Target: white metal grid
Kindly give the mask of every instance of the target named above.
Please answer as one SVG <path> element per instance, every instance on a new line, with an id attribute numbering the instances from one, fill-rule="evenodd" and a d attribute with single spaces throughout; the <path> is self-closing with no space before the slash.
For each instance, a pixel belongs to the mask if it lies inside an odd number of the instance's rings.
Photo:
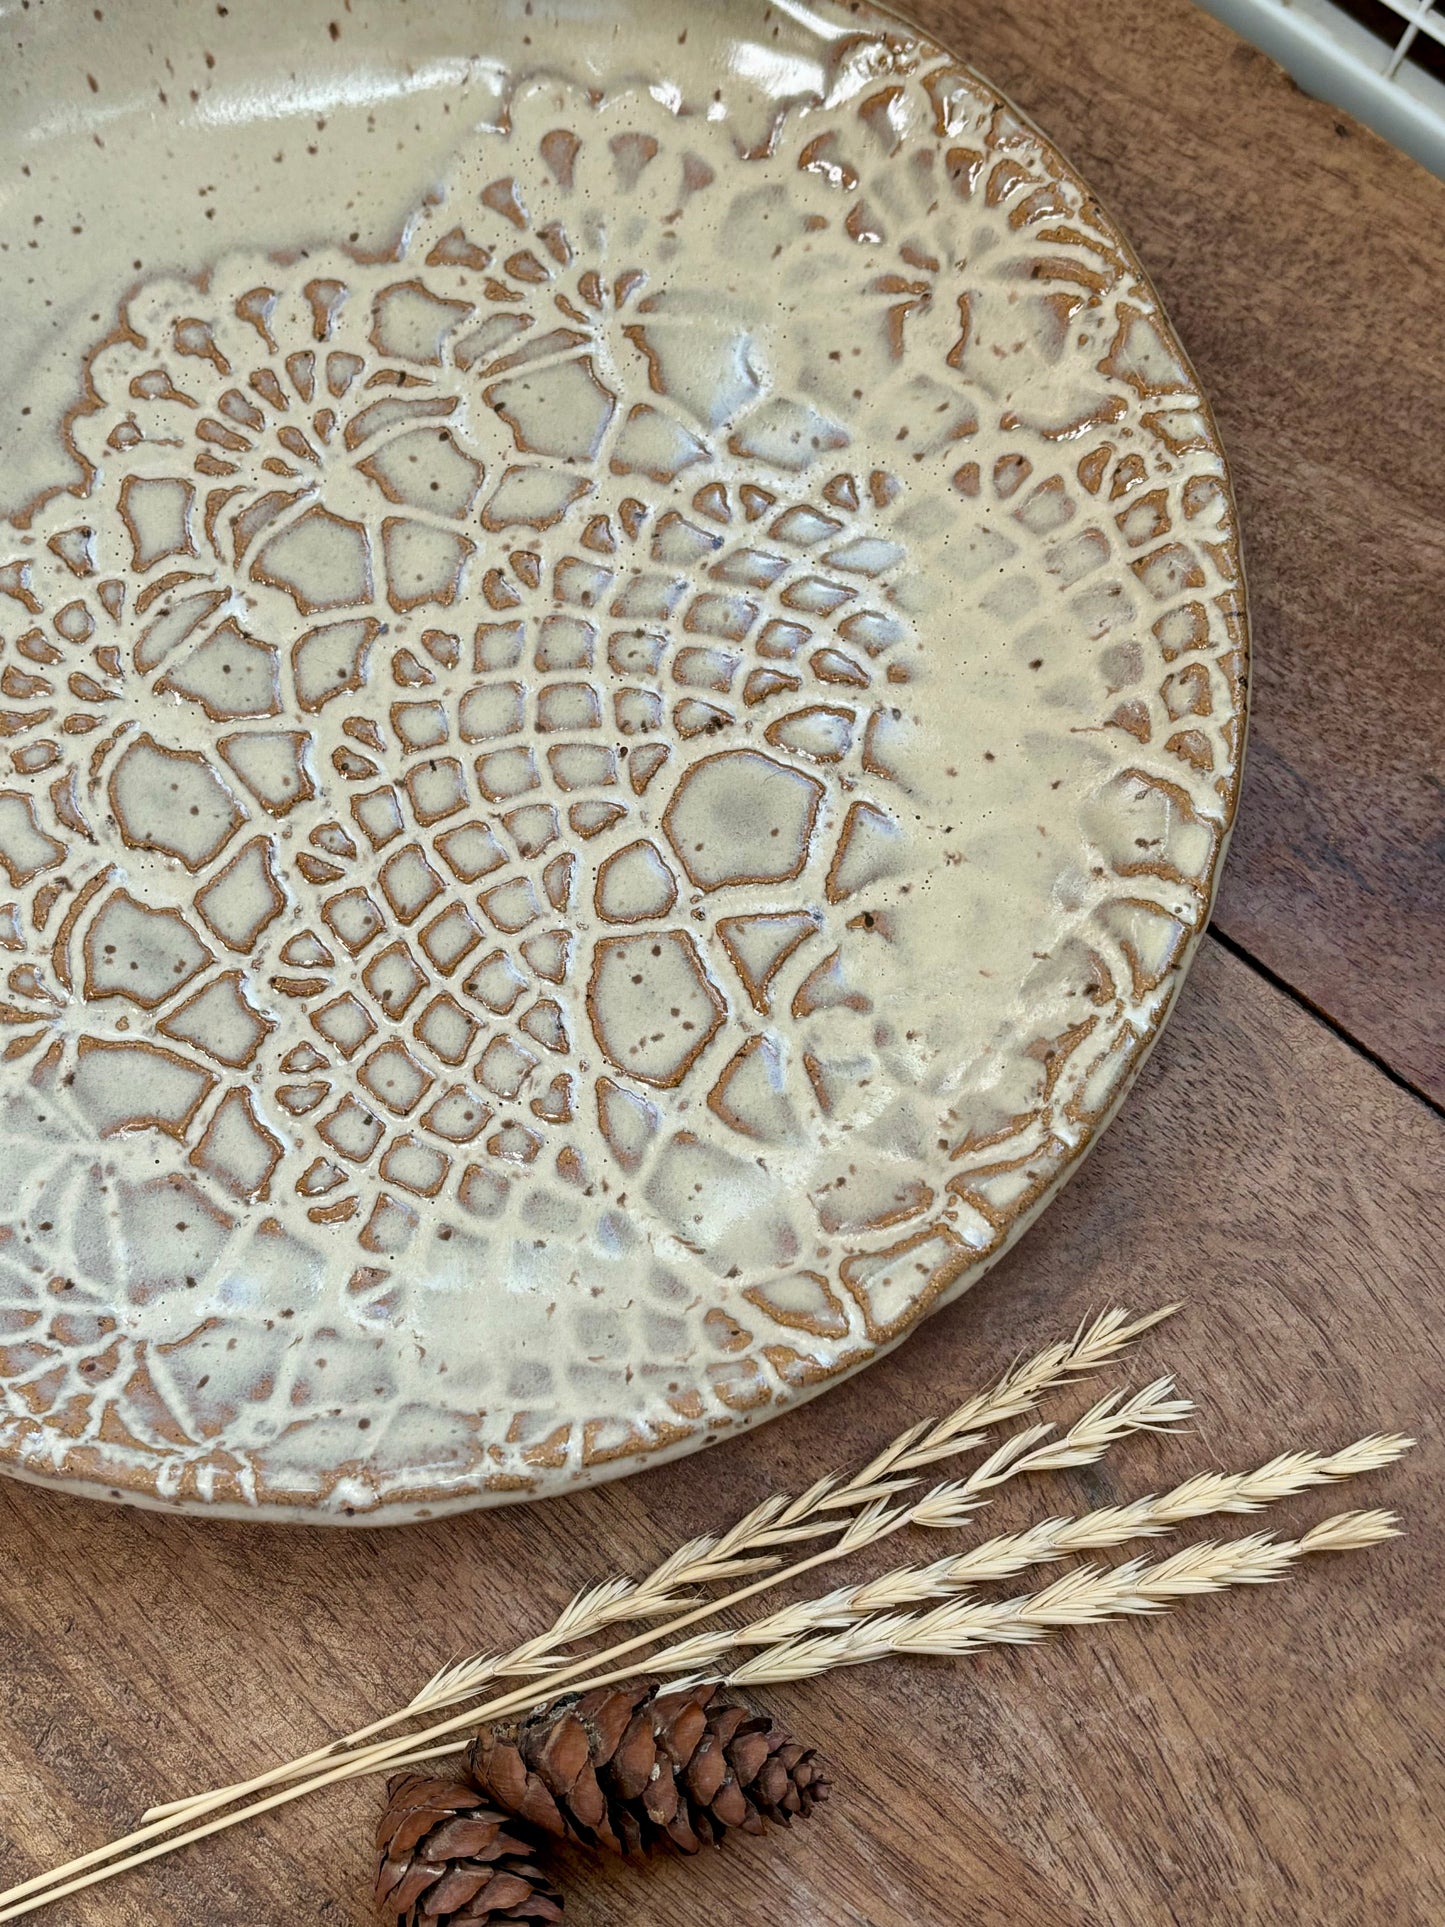
<path id="1" fill-rule="evenodd" d="M 1397 75 L 1417 36 L 1422 33 L 1445 46 L 1445 18 L 1437 11 L 1436 0 L 1396 0 L 1382 0 L 1406 24 L 1392 52 L 1385 70 L 1387 79 Z"/>
<path id="2" fill-rule="evenodd" d="M 1371 31 L 1332 0 L 1199 0 L 1207 9 L 1282 63 L 1305 89 L 1344 108 L 1439 174 L 1445 177 L 1445 85 L 1418 63 L 1421 39 L 1445 46 L 1445 0 L 1379 0 L 1380 10 L 1399 22 L 1399 32 L 1389 39 Z"/>

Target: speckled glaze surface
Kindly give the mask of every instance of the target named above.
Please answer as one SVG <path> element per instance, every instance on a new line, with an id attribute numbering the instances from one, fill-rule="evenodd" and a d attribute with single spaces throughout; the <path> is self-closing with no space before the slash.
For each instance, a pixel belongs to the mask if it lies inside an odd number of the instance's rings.
<path id="1" fill-rule="evenodd" d="M 263 1516 L 380 1523 L 552 1492 L 694 1447 L 801 1400 L 877 1355 L 981 1274 L 1057 1189 L 1119 1100 L 1165 1017 L 1207 912 L 1238 794 L 1247 640 L 1232 499 L 1208 411 L 1134 256 L 1060 156 L 972 71 L 895 20 L 863 8 L 596 4 L 79 8 L 0 13 L 0 323 L 7 346 L 0 537 L 0 1460 L 8 1470 L 112 1497 Z"/>

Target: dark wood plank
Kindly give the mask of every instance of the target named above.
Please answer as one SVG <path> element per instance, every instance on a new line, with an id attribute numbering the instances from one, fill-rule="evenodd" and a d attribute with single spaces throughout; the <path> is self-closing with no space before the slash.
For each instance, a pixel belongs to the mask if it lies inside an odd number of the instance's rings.
<path id="1" fill-rule="evenodd" d="M 1238 488 L 1255 630 L 1254 715 L 1246 796 L 1218 911 L 1219 926 L 1438 1103 L 1445 1098 L 1445 632 L 1445 521 L 1440 512 L 1439 453 L 1445 434 L 1445 184 L 1332 108 L 1304 96 L 1278 67 L 1182 0 L 1035 0 L 1005 8 L 979 0 L 917 0 L 914 13 L 1003 87 L 1069 153 L 1132 238 L 1160 289 L 1217 412 Z"/>
<path id="2" fill-rule="evenodd" d="M 998 1525 L 1138 1493 L 1205 1465 L 1245 1466 L 1295 1442 L 1338 1444 L 1373 1426 L 1419 1428 L 1423 1447 L 1389 1476 L 1282 1509 L 1289 1530 L 1347 1503 L 1398 1505 L 1412 1530 L 1395 1548 L 1317 1565 L 1277 1591 L 1191 1605 L 1166 1622 L 1110 1628 L 972 1662 L 882 1666 L 775 1693 L 773 1702 L 839 1763 L 838 1797 L 807 1829 L 690 1864 L 604 1872 L 573 1883 L 576 1927 L 802 1920 L 825 1927 L 901 1927 L 966 1919 L 996 1927 L 1242 1927 L 1285 1920 L 1409 1924 L 1445 1917 L 1445 1842 L 1428 1816 L 1445 1802 L 1445 1533 L 1437 1508 L 1445 1462 L 1437 1421 L 1445 1348 L 1438 1312 L 1445 1126 L 1252 971 L 1210 945 L 1141 1087 L 1078 1179 L 1007 1264 L 907 1348 L 823 1401 L 711 1455 L 563 1502 L 376 1534 L 325 1534 L 165 1519 L 4 1484 L 0 1638 L 0 1822 L 17 1840 L 0 1854 L 8 1878 L 123 1828 L 151 1799 L 300 1749 L 406 1695 L 442 1658 L 534 1627 L 584 1577 L 647 1555 L 829 1465 L 853 1462 L 910 1416 L 946 1408 L 1005 1361 L 1107 1302 L 1185 1298 L 1186 1310 L 1138 1356 L 1134 1380 L 1170 1363 L 1202 1406 L 1194 1436 L 1132 1446 L 1089 1475 L 1001 1495 Z M 325 1795 L 52 1914 L 59 1927 L 362 1926 L 375 1784 Z"/>

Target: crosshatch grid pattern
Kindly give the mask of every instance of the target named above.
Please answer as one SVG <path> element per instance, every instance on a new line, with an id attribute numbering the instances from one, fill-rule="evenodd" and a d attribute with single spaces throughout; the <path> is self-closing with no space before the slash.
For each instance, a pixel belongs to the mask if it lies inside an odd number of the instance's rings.
<path id="1" fill-rule="evenodd" d="M 501 164 L 491 141 L 382 258 L 232 259 L 200 286 L 147 282 L 94 353 L 70 428 L 84 481 L 35 505 L 0 576 L 27 670 L 7 663 L 16 790 L 0 789 L 0 860 L 14 871 L 11 1062 L 36 1065 L 17 1087 L 26 1264 L 0 1263 L 19 1304 L 27 1405 L 0 1445 L 50 1453 L 43 1472 L 116 1491 L 174 1462 L 167 1502 L 275 1506 L 233 1448 L 283 1438 L 300 1497 L 354 1517 L 387 1490 L 430 1508 L 417 1472 L 509 1497 L 684 1446 L 863 1362 L 1003 1247 L 1105 1120 L 1172 1001 L 1234 811 L 1246 646 L 1231 503 L 1212 429 L 1136 265 L 1071 176 L 983 85 L 940 55 L 864 37 L 857 110 L 775 130 L 742 171 L 731 129 L 627 87 L 600 97 L 549 79 L 511 88 Z M 1038 721 L 982 733 L 991 698 L 910 754 L 913 609 L 932 568 L 959 615 L 976 602 L 1007 689 L 1037 689 Z M 979 1103 L 916 1058 L 935 1020 L 958 1036 L 956 933 L 973 945 Z M 912 969 L 892 866 L 927 837 L 935 973 Z M 703 222 L 702 262 L 761 254 L 744 287 L 697 290 L 670 237 Z M 118 1392 L 149 1400 L 161 1373 L 168 1387 L 99 1479 L 93 1454 Z M 116 1336 L 116 1252 L 127 1306 L 162 1308 L 164 1331 Z M 833 464 L 868 434 L 917 480 Z M 98 1129 L 106 1138 L 105 1211 L 76 1212 Z M 835 276 L 869 302 L 866 326 L 816 298 Z M 528 1284 L 473 1308 L 499 1252 Z M 1016 920 L 1023 869 L 1036 876 L 1044 942 Z M 75 846 L 87 881 L 56 918 L 58 872 Z M 1051 594 L 1081 639 L 1052 664 Z M 441 1375 L 457 1443 L 438 1450 L 434 1383 Z M 673 923 L 593 938 L 595 914 Z M 1006 976 L 977 954 L 986 925 L 1012 952 Z M 655 1262 L 638 1249 L 639 1206 L 664 1226 Z M 944 262 L 986 260 L 985 284 L 950 284 Z M 974 821 L 964 885 L 944 840 Z M 223 728 L 214 763 L 195 744 L 197 711 Z M 206 1416 L 172 1424 L 177 1373 Z M 875 785 L 915 796 L 912 837 Z M 950 784 L 935 824 L 914 769 Z M 147 624 L 126 655 L 115 625 L 132 610 Z M 912 127 L 928 164 L 892 163 Z M 964 246 L 960 209 L 998 238 Z M 723 1073 L 724 1011 L 744 1030 Z M 771 253 L 755 229 L 794 209 Z M 126 727 L 92 723 L 113 689 Z M 511 858 L 479 831 L 495 806 Z M 619 237 L 592 210 L 635 209 Z M 540 348 L 517 359 L 537 303 Z M 869 991 L 847 974 L 870 945 Z M 631 191 L 645 167 L 668 193 Z"/>

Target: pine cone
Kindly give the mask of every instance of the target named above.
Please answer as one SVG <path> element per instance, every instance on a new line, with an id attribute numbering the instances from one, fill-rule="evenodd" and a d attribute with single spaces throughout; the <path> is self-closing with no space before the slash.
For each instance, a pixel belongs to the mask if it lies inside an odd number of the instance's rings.
<path id="1" fill-rule="evenodd" d="M 374 1894 L 384 1916 L 397 1917 L 397 1927 L 480 1927 L 493 1922 L 554 1923 L 562 1919 L 562 1899 L 541 1868 L 527 1831 L 489 1805 L 485 1795 L 458 1777 L 435 1778 L 415 1772 L 395 1777 L 388 1785 L 388 1802 L 375 1838 L 380 1858 Z"/>
<path id="2" fill-rule="evenodd" d="M 482 1730 L 467 1756 L 469 1771 L 479 1788 L 501 1807 L 548 1833 L 624 1853 L 647 1854 L 669 1846 L 688 1855 L 721 1841 L 730 1828 L 761 1834 L 767 1820 L 787 1826 L 794 1816 L 807 1817 L 830 1790 L 826 1762 L 763 1714 L 720 1698 L 716 1685 L 664 1692 L 645 1686 L 595 1689 L 581 1696 L 568 1695 L 517 1725 Z"/>

